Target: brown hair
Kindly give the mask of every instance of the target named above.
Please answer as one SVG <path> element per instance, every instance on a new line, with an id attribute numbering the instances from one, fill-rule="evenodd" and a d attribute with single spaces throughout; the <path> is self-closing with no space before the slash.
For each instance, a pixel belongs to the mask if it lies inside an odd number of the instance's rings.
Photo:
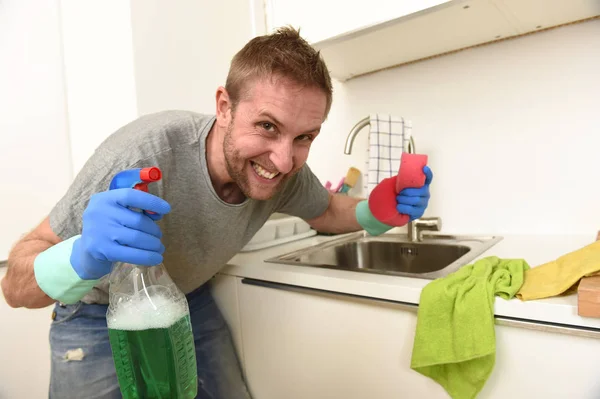
<path id="1" fill-rule="evenodd" d="M 277 74 L 292 79 L 295 83 L 305 86 L 319 87 L 326 95 L 327 101 L 325 117 L 328 115 L 332 101 L 332 85 L 330 75 L 325 63 L 321 56 L 319 51 L 315 50 L 306 40 L 301 37 L 299 31 L 291 27 L 280 27 L 272 34 L 255 37 L 251 40 L 233 57 L 227 78 L 225 87 L 230 97 L 234 109 L 247 89 L 247 83 L 256 79 L 267 78 Z"/>

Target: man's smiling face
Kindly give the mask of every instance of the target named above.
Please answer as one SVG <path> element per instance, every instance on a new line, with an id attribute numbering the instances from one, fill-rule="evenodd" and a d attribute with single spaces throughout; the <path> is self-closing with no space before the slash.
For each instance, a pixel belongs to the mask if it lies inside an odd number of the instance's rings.
<path id="1" fill-rule="evenodd" d="M 318 134 L 325 117 L 327 102 L 325 93 L 317 87 L 303 87 L 284 77 L 275 77 L 254 82 L 246 94 L 237 105 L 228 126 L 224 140 L 224 155 L 228 173 L 247 198 L 266 200 L 272 197 L 282 186 L 284 182 L 300 170 L 307 160 L 311 144 Z"/>

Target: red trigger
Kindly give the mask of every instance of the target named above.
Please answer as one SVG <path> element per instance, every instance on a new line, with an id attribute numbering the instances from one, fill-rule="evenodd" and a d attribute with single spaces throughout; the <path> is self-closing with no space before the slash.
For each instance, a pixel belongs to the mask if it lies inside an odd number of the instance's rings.
<path id="1" fill-rule="evenodd" d="M 134 189 L 146 192 L 148 192 L 148 184 L 146 183 L 139 183 L 134 186 Z"/>
<path id="2" fill-rule="evenodd" d="M 146 192 L 148 192 L 148 184 L 146 183 L 139 183 L 134 186 L 134 189 Z M 144 212 L 148 214 L 157 214 L 154 212 L 145 210 Z"/>

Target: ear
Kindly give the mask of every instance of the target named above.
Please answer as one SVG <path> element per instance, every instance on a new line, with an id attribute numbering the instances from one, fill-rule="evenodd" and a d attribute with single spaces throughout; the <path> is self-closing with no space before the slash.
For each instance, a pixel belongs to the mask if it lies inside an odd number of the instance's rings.
<path id="1" fill-rule="evenodd" d="M 229 125 L 232 119 L 232 104 L 228 93 L 226 89 L 222 86 L 217 89 L 216 96 L 216 122 L 221 128 L 226 129 Z"/>

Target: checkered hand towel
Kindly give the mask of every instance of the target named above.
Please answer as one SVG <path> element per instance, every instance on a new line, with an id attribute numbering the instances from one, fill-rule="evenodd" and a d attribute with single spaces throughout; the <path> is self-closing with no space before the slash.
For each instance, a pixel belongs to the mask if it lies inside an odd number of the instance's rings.
<path id="1" fill-rule="evenodd" d="M 405 121 L 403 118 L 385 114 L 370 114 L 370 126 L 368 151 L 368 155 L 365 170 L 367 171 L 364 181 L 368 182 L 364 188 L 368 196 L 378 183 L 384 179 L 393 176 L 397 174 L 400 166 L 401 153 L 408 152 L 408 147 L 411 135 L 411 125 L 410 121 Z"/>

